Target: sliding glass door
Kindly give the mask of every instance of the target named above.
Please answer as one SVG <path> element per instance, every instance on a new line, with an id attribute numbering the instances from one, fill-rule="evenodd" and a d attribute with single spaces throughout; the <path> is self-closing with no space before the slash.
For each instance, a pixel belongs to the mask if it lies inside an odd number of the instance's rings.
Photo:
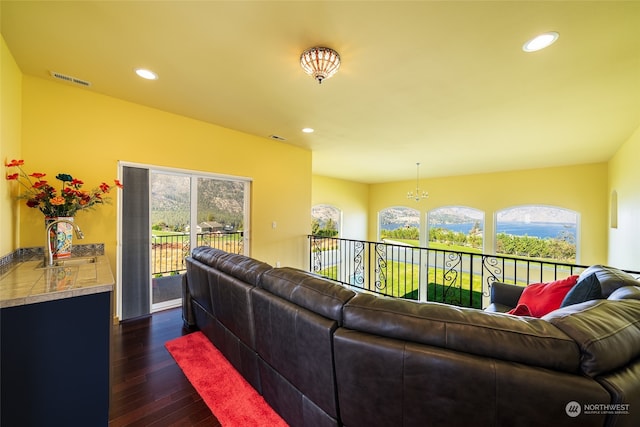
<path id="1" fill-rule="evenodd" d="M 189 254 L 190 247 L 191 189 L 191 176 L 186 174 L 171 173 L 162 171 L 152 171 L 150 175 L 151 232 L 151 272 L 152 276 L 151 285 L 152 311 L 175 306 L 181 304 L 181 275 L 185 270 L 184 258 Z"/>
<path id="2" fill-rule="evenodd" d="M 249 202 L 250 180 L 246 178 L 226 176 L 150 166 L 132 165 L 121 163 L 122 175 L 132 181 L 124 186 L 137 190 L 123 197 L 120 220 L 120 261 L 118 313 L 121 319 L 137 317 L 155 311 L 182 305 L 181 279 L 186 270 L 185 258 L 194 247 L 204 245 L 218 248 L 231 253 L 248 254 L 249 224 Z"/>

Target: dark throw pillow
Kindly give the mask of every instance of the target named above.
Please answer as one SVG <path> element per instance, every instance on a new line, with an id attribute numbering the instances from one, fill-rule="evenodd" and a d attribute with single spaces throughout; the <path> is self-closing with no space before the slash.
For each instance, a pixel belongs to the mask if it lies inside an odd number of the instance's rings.
<path id="1" fill-rule="evenodd" d="M 585 270 L 580 274 L 580 278 L 585 278 L 592 274 L 596 274 L 600 284 L 603 298 L 607 298 L 617 289 L 624 286 L 637 286 L 638 282 L 632 275 L 614 267 L 610 267 L 599 265 L 592 265 Z"/>
<path id="2" fill-rule="evenodd" d="M 600 283 L 595 273 L 581 279 L 567 294 L 562 302 L 560 307 L 564 307 L 595 299 L 602 299 L 603 297 Z"/>

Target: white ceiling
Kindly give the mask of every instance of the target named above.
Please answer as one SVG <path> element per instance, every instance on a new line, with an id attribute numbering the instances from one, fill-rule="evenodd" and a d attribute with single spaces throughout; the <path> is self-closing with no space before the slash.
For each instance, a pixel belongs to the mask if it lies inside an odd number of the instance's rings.
<path id="1" fill-rule="evenodd" d="M 267 138 L 273 134 L 286 138 L 286 143 L 313 150 L 313 173 L 367 183 L 403 180 L 415 177 L 415 162 L 421 162 L 421 177 L 434 177 L 607 161 L 640 125 L 640 2 L 526 1 L 182 1 L 0 1 L 1 32 L 23 73 L 48 79 L 51 70 L 92 82 L 89 90 Z M 320 44 L 338 50 L 343 62 L 337 75 L 320 85 L 302 71 L 298 57 L 303 50 Z M 520 48 L 527 39 L 546 31 L 559 31 L 560 39 L 547 50 L 525 54 Z M 135 67 L 147 67 L 158 73 L 160 80 L 149 82 L 132 73 Z M 303 126 L 317 129 L 314 134 L 302 134 Z"/>

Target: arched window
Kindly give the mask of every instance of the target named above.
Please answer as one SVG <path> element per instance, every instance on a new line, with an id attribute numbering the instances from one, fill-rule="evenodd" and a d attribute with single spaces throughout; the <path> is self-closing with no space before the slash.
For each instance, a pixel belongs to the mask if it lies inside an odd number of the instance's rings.
<path id="1" fill-rule="evenodd" d="M 483 248 L 484 224 L 484 214 L 481 210 L 460 206 L 449 206 L 433 209 L 428 214 L 429 238 L 429 247 L 436 248 L 446 247 L 448 250 L 453 247 L 457 250 L 468 252 L 473 251 L 482 252 Z"/>
<path id="2" fill-rule="evenodd" d="M 340 233 L 341 211 L 334 206 L 321 204 L 312 207 L 311 212 L 311 232 L 313 236 L 330 237 L 338 237 Z"/>
<path id="3" fill-rule="evenodd" d="M 380 211 L 378 224 L 379 226 L 379 241 L 397 242 L 414 246 L 419 246 L 420 228 L 420 212 L 415 209 L 404 207 L 391 207 Z"/>
<path id="4" fill-rule="evenodd" d="M 579 224 L 579 214 L 571 210 L 552 206 L 534 205 L 512 207 L 496 212 L 496 253 L 521 257 L 545 259 L 566 262 L 576 262 Z"/>

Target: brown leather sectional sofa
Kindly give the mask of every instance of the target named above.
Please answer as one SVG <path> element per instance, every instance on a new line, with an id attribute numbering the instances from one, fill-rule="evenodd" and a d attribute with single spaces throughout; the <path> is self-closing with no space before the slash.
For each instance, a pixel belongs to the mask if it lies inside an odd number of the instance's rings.
<path id="1" fill-rule="evenodd" d="M 457 307 L 436 303 L 423 303 L 358 294 L 338 284 L 293 268 L 274 268 L 260 261 L 202 246 L 188 258 L 185 279 L 183 316 L 187 326 L 200 329 L 291 426 L 597 426 L 640 426 L 640 299 L 640 287 L 621 282 L 622 291 L 611 292 L 609 298 L 581 303 L 553 311 L 540 319 Z"/>

